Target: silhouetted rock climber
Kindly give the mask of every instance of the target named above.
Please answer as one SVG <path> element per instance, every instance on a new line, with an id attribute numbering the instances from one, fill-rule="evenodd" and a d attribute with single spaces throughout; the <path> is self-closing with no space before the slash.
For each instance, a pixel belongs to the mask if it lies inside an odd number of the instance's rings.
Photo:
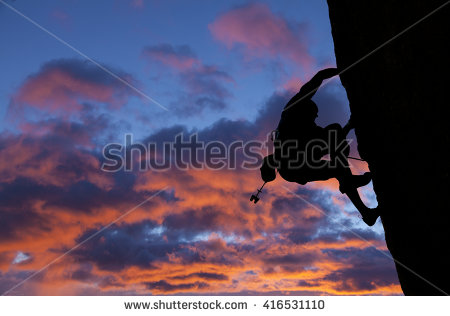
<path id="1" fill-rule="evenodd" d="M 351 119 L 343 128 L 338 124 L 331 124 L 324 128 L 316 125 L 315 120 L 318 115 L 318 107 L 311 99 L 324 80 L 338 74 L 338 70 L 334 68 L 329 68 L 320 71 L 308 82 L 302 86 L 299 92 L 288 102 L 283 111 L 277 129 L 273 132 L 275 149 L 274 153 L 265 157 L 261 169 L 261 176 L 266 183 L 275 180 L 277 170 L 283 179 L 290 182 L 296 182 L 303 185 L 308 182 L 325 180 L 336 178 L 339 182 L 341 193 L 346 194 L 361 214 L 362 218 L 367 225 L 372 226 L 380 214 L 377 209 L 369 209 L 361 200 L 357 188 L 368 184 L 371 180 L 371 176 L 368 172 L 362 175 L 353 175 L 349 166 L 348 159 L 350 148 L 345 138 L 352 128 Z M 328 154 L 330 155 L 330 160 L 321 159 Z"/>

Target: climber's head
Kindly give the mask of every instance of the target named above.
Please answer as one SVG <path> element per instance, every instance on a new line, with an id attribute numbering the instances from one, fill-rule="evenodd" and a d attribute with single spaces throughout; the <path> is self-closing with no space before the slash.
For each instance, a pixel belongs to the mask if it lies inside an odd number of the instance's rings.
<path id="1" fill-rule="evenodd" d="M 318 108 L 315 102 L 310 99 L 306 100 L 304 100 L 301 109 L 301 113 L 298 114 L 301 115 L 305 121 L 315 121 L 315 120 L 318 116 Z"/>

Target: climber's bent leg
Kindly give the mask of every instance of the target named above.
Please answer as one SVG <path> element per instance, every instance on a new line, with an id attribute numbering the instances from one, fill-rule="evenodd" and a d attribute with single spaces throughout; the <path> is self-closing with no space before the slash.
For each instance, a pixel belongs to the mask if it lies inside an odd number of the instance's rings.
<path id="1" fill-rule="evenodd" d="M 361 215 L 364 222 L 369 226 L 374 225 L 379 215 L 378 210 L 368 208 L 363 202 L 357 190 L 358 187 L 366 185 L 371 181 L 371 176 L 368 172 L 363 175 L 353 175 L 349 166 L 344 166 L 344 167 L 336 169 L 336 177 L 340 184 L 340 190 L 342 193 L 347 195 L 350 200 L 357 209 Z"/>
<path id="2" fill-rule="evenodd" d="M 366 206 L 361 199 L 361 198 L 356 188 L 349 190 L 345 193 L 349 198 L 353 204 L 357 209 L 361 215 L 364 222 L 369 226 L 370 226 L 374 225 L 379 215 L 379 213 L 377 209 L 371 209 Z"/>

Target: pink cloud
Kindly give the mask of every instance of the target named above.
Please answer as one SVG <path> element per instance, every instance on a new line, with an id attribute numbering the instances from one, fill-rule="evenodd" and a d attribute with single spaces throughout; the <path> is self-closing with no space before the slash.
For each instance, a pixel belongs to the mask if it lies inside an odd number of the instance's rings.
<path id="1" fill-rule="evenodd" d="M 314 59 L 308 54 L 306 42 L 306 37 L 304 33 L 299 34 L 293 31 L 283 17 L 274 14 L 266 4 L 251 4 L 246 6 L 231 10 L 217 18 L 209 27 L 214 37 L 225 44 L 228 49 L 238 45 L 243 45 L 247 56 L 263 57 L 266 56 L 282 56 L 292 60 L 305 68 L 309 67 Z"/>
<path id="2" fill-rule="evenodd" d="M 38 76 L 28 79 L 20 89 L 14 100 L 19 102 L 23 102 L 35 107 L 52 111 L 62 108 L 66 111 L 72 112 L 79 109 L 78 97 L 82 97 L 88 99 L 101 102 L 106 102 L 112 99 L 113 90 L 109 87 L 105 87 L 98 84 L 86 82 L 72 77 L 69 73 L 56 69 L 41 74 Z"/>
<path id="3" fill-rule="evenodd" d="M 11 113 L 22 113 L 24 109 L 32 108 L 47 112 L 67 115 L 81 110 L 83 106 L 83 102 L 94 102 L 103 103 L 108 106 L 117 107 L 124 105 L 127 101 L 129 96 L 133 94 L 128 88 L 117 80 L 95 66 L 85 62 L 77 60 L 54 60 L 43 65 L 39 72 L 28 77 L 13 96 L 10 106 Z M 133 78 L 126 74 L 119 75 L 132 83 Z"/>
<path id="4" fill-rule="evenodd" d="M 60 9 L 54 9 L 51 13 L 51 17 L 57 21 L 62 25 L 64 26 L 68 26 L 71 22 L 71 18 L 69 14 L 64 11 Z"/>
<path id="5" fill-rule="evenodd" d="M 144 48 L 142 55 L 146 58 L 160 62 L 163 64 L 175 69 L 179 71 L 184 71 L 192 68 L 195 66 L 201 65 L 201 63 L 189 47 L 185 45 L 176 47 L 168 44 L 160 44 L 162 45 L 148 47 Z"/>
<path id="6" fill-rule="evenodd" d="M 143 8 L 144 6 L 144 1 L 142 0 L 135 0 L 131 1 L 131 6 L 135 8 Z"/>

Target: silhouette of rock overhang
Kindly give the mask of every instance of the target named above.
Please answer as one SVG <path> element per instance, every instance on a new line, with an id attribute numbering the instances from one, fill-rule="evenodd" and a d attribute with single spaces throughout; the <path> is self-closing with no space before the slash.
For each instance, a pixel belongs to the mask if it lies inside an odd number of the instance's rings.
<path id="1" fill-rule="evenodd" d="M 443 295 L 450 292 L 450 282 L 449 247 L 450 243 L 449 150 L 449 90 L 448 83 L 450 47 L 449 34 L 450 5 L 446 5 L 343 73 L 341 80 L 347 92 L 361 157 L 367 161 L 373 176 L 374 189 L 383 212 L 381 216 L 388 248 L 396 261 L 396 267 L 403 292 L 407 295 Z M 345 69 L 446 2 L 434 0 L 424 1 L 380 1 L 328 0 L 330 19 L 338 69 Z"/>

